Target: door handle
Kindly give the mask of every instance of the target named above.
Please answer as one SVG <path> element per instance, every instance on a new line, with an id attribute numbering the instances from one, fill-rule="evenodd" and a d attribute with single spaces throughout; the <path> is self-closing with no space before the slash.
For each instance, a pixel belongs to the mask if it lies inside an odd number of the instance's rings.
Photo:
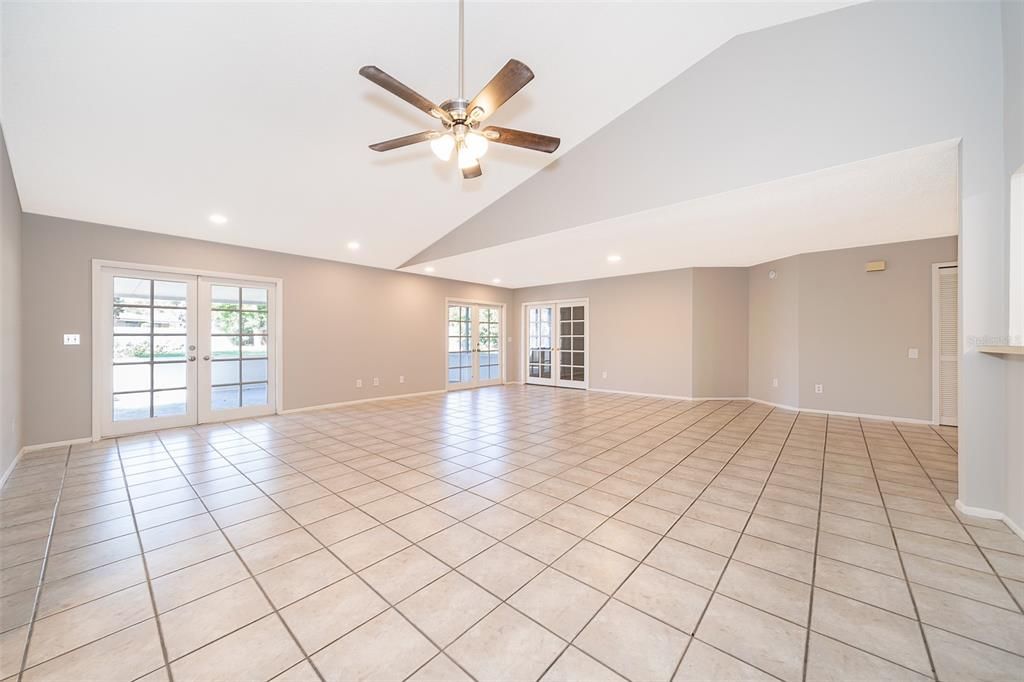
<path id="1" fill-rule="evenodd" d="M 188 357 L 188 361 L 193 362 L 196 360 L 196 356 L 195 355 L 191 355 L 189 356 Z"/>
<path id="2" fill-rule="evenodd" d="M 204 355 L 203 358 L 204 361 L 208 361 L 210 360 L 210 356 L 208 355 Z"/>

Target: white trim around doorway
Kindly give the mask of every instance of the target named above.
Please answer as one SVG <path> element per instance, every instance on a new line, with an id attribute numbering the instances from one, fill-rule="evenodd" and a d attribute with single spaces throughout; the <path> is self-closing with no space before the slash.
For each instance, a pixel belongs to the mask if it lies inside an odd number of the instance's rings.
<path id="1" fill-rule="evenodd" d="M 940 381 L 941 351 L 939 322 L 940 316 L 940 290 L 939 275 L 941 268 L 958 267 L 958 261 L 933 263 L 931 267 L 931 294 L 932 300 L 931 333 L 932 337 L 931 354 L 931 376 L 932 414 L 931 423 L 937 426 L 940 422 Z M 960 389 L 958 380 L 958 400 Z"/>
<path id="2" fill-rule="evenodd" d="M 444 348 L 443 376 L 443 392 L 465 390 L 475 388 L 483 388 L 488 385 L 481 386 L 477 385 L 475 380 L 473 385 L 467 386 L 456 385 L 450 387 L 448 379 L 448 353 L 447 349 L 448 329 L 448 308 L 450 304 L 463 304 L 473 306 L 498 307 L 501 311 L 500 328 L 501 380 L 495 384 L 489 385 L 503 385 L 508 382 L 507 369 L 508 334 L 507 323 L 507 305 L 504 303 L 455 297 L 445 297 L 442 315 L 442 337 L 445 341 Z"/>
<path id="3" fill-rule="evenodd" d="M 102 290 L 102 270 L 107 269 L 124 269 L 200 277 L 221 278 L 243 281 L 269 283 L 274 285 L 274 305 L 277 312 L 274 333 L 274 357 L 275 399 L 274 414 L 281 414 L 283 410 L 283 376 L 284 282 L 282 278 L 148 264 L 99 259 L 92 259 L 91 308 L 92 396 L 92 428 L 91 441 L 101 440 L 103 412 L 102 406 L 105 396 L 99 395 L 104 383 L 99 380 L 107 359 L 101 358 L 98 350 L 102 345 L 96 342 L 101 336 L 103 324 L 100 313 L 106 302 L 98 300 Z"/>
<path id="4" fill-rule="evenodd" d="M 588 296 L 571 298 L 551 299 L 523 302 L 520 308 L 519 363 L 518 380 L 514 383 L 528 384 L 526 373 L 528 368 L 527 355 L 529 351 L 527 333 L 527 310 L 529 306 L 551 305 L 556 313 L 552 325 L 558 323 L 557 314 L 558 306 L 567 303 L 583 303 L 586 308 L 586 317 L 584 331 L 585 353 L 586 351 L 585 379 L 582 386 L 566 386 L 580 390 L 591 390 L 589 384 L 591 356 L 591 325 L 593 313 Z M 559 387 L 556 380 L 551 386 Z"/>

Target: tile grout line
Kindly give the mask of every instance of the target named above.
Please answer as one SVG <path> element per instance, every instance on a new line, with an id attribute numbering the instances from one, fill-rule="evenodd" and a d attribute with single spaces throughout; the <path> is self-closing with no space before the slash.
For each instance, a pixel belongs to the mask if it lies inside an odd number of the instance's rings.
<path id="1" fill-rule="evenodd" d="M 554 565 L 557 561 L 570 552 L 576 547 L 580 545 L 584 541 L 588 540 L 588 537 L 610 519 L 615 517 L 614 516 L 609 516 L 596 527 L 585 536 L 576 536 L 575 534 L 560 528 L 556 526 L 551 526 L 576 537 L 577 539 L 571 546 L 567 548 L 562 552 L 553 560 L 549 563 L 539 562 L 545 567 L 529 580 L 511 593 L 508 597 L 503 599 L 498 597 L 500 603 L 481 617 L 469 625 L 469 627 L 460 634 L 460 637 L 474 627 L 497 609 L 499 607 L 504 604 L 532 622 L 536 623 L 540 627 L 554 636 L 561 641 L 567 642 L 566 646 L 562 650 L 552 661 L 545 669 L 541 674 L 541 677 L 553 666 L 570 646 L 572 646 L 572 642 L 575 638 L 586 626 L 597 614 L 614 596 L 614 591 L 610 594 L 605 593 L 598 589 L 592 586 L 585 583 L 578 578 L 567 573 L 566 573 Z M 550 569 L 575 581 L 585 585 L 596 591 L 602 595 L 605 599 L 601 606 L 597 610 L 580 629 L 576 636 L 573 637 L 572 640 L 568 640 L 557 633 L 553 631 L 546 625 L 538 621 L 531 616 L 518 609 L 513 605 L 508 603 L 514 596 L 528 585 L 529 585 L 532 580 L 546 569 Z M 717 413 L 721 409 L 722 409 L 728 405 L 728 402 L 726 402 L 707 413 L 685 428 L 679 431 L 675 435 L 677 436 L 681 433 L 685 432 L 685 430 L 693 426 L 698 423 L 705 418 Z M 688 412 L 692 409 L 703 403 L 699 403 L 681 413 L 677 414 L 676 416 L 662 422 L 640 433 L 639 433 L 632 437 L 635 438 L 659 427 L 677 417 L 681 414 Z M 634 567 L 627 576 L 623 577 L 623 584 L 642 562 L 636 560 L 615 550 L 599 545 L 603 548 L 613 552 L 630 560 L 637 562 L 637 567 Z M 640 492 L 632 498 L 630 498 L 630 503 L 634 502 L 641 495 L 645 492 L 653 487 L 655 483 L 662 479 L 667 473 L 667 470 L 666 473 L 659 476 Z M 636 461 L 643 457 L 651 452 L 654 448 L 640 455 L 631 461 L 630 464 Z M 586 491 L 582 491 L 573 497 L 563 501 L 562 504 L 565 504 L 569 502 L 577 496 Z M 595 458 L 601 456 L 599 455 L 610 451 L 614 448 L 609 448 L 594 456 Z M 535 521 L 539 521 L 548 525 L 553 525 L 545 522 L 540 518 L 536 518 Z M 733 418 L 729 420 L 730 422 L 741 414 L 743 410 L 742 410 L 733 417 Z M 616 473 L 629 465 L 628 463 L 616 470 Z M 604 480 L 614 475 L 615 473 L 607 475 L 600 480 Z M 459 574 L 462 575 L 468 579 L 475 584 L 478 584 L 467 576 L 461 573 Z M 484 590 L 493 595 L 493 593 L 485 587 L 479 586 Z M 495 544 L 505 544 L 503 540 L 497 540 Z M 510 545 L 505 545 L 516 551 L 521 551 Z M 597 662 L 604 667 L 608 667 L 603 663 L 594 659 Z M 459 565 L 461 566 L 473 559 L 471 558 Z M 701 443 L 708 441 L 714 434 L 710 436 Z M 638 526 L 634 526 L 643 530 L 648 530 Z M 633 439 L 631 438 L 623 442 L 628 442 Z M 666 442 L 672 438 L 670 438 L 662 442 Z M 692 451 L 686 455 L 688 456 L 693 452 Z M 585 654 L 589 657 L 594 658 L 588 654 Z M 715 431 L 716 434 L 721 428 Z M 559 508 L 556 507 L 550 511 Z M 534 557 L 530 557 L 536 560 L 538 560 Z M 668 470 L 670 471 L 675 465 Z M 593 488 L 592 485 L 588 490 Z M 624 521 L 623 521 L 623 523 L 629 523 Z M 531 555 L 526 554 L 527 557 Z M 634 525 L 633 523 L 628 525 Z M 660 536 L 664 538 L 664 535 Z M 447 645 L 451 647 L 451 644 Z M 562 506 L 560 503 L 559 507 Z M 616 591 L 618 588 L 616 586 Z M 607 668 L 610 670 L 612 668 Z M 726 422 L 727 425 L 729 422 Z M 496 597 L 498 595 L 494 595 Z M 652 548 L 653 551 L 653 545 Z"/>
<path id="2" fill-rule="evenodd" d="M 206 510 L 217 529 L 228 544 L 235 557 L 242 565 L 271 608 L 272 612 L 278 619 L 297 647 L 299 651 L 303 656 L 303 660 L 307 660 L 321 681 L 326 680 L 310 659 L 304 648 L 273 602 L 269 597 L 261 583 L 256 578 L 256 576 L 240 554 L 234 542 L 224 531 L 222 526 L 210 510 L 206 502 L 195 489 L 195 487 L 189 482 L 189 486 L 196 497 Z M 172 460 L 185 480 L 189 481 L 178 464 L 176 459 L 171 455 L 158 431 L 154 434 L 164 451 L 165 455 Z M 207 642 L 206 644 L 175 659 L 177 661 L 203 648 L 213 642 Z M 258 622 L 267 616 L 265 615 L 241 627 L 246 627 L 254 622 Z M 293 664 L 281 672 L 285 672 L 298 664 Z M 167 666 L 169 676 L 171 667 L 169 660 Z M 237 628 L 227 635 L 237 631 L 243 628 Z M 223 638 L 222 636 L 212 641 L 217 641 Z M 237 582 L 244 582 L 244 579 Z"/>
<path id="3" fill-rule="evenodd" d="M 863 420 L 856 418 L 857 425 L 864 447 L 865 452 L 875 480 L 875 486 L 883 504 L 883 508 L 889 527 L 894 549 L 900 568 L 903 580 L 910 598 L 918 628 L 930 668 L 932 679 L 938 680 L 938 676 L 930 646 L 926 637 L 916 598 L 912 590 L 897 538 L 892 525 L 888 507 L 885 502 L 885 497 L 880 484 L 868 440 L 864 431 Z"/>
<path id="4" fill-rule="evenodd" d="M 170 669 L 168 655 L 163 635 L 159 612 L 157 608 L 152 586 L 148 564 L 142 544 L 141 536 L 135 515 L 133 501 L 127 479 L 119 442 L 115 439 L 114 445 L 127 501 L 129 506 L 130 514 L 135 537 L 139 550 L 139 556 L 142 562 L 147 592 L 152 610 L 164 665 L 167 671 L 169 682 L 174 682 L 174 678 Z"/>
<path id="5" fill-rule="evenodd" d="M 973 545 L 979 552 L 994 575 L 1003 587 L 1013 603 L 1017 605 L 1018 612 L 1024 612 L 1022 605 L 1012 591 L 1008 588 L 1002 575 L 996 570 L 991 561 L 968 528 L 963 522 L 953 506 L 949 504 L 942 492 L 935 484 L 927 469 L 922 465 L 917 455 L 899 427 L 893 426 L 922 470 L 929 481 L 939 494 L 947 508 L 952 512 L 958 523 L 971 540 Z M 956 595 L 962 597 L 964 595 Z"/>
<path id="6" fill-rule="evenodd" d="M 817 569 L 819 554 L 818 550 L 820 541 L 822 508 L 824 493 L 825 471 L 827 464 L 828 443 L 830 420 L 826 413 L 821 453 L 821 467 L 818 488 L 818 505 L 817 512 L 810 587 L 808 608 L 806 624 L 805 641 L 802 677 L 803 682 L 807 681 L 808 666 L 810 657 L 810 640 L 812 631 L 814 598 L 816 589 Z"/>
<path id="7" fill-rule="evenodd" d="M 440 647 L 428 636 L 424 633 L 420 629 L 416 624 L 411 622 L 396 606 L 397 605 L 393 604 L 381 594 L 371 585 L 369 585 L 363 577 L 356 572 L 352 571 L 352 574 L 355 575 L 360 578 L 360 579 L 363 583 L 367 585 L 367 587 L 376 593 L 384 602 L 388 604 L 390 608 L 394 608 L 399 615 L 418 631 L 429 641 L 433 644 L 434 644 L 436 648 L 438 648 L 439 652 L 443 653 L 447 647 Z M 682 412 L 677 414 L 669 419 L 661 422 L 657 425 L 645 430 L 639 434 L 638 434 L 632 437 L 634 438 L 638 436 L 638 435 L 642 435 L 642 434 L 654 429 L 672 419 L 673 419 L 681 414 L 688 412 L 693 409 L 704 403 L 697 403 L 693 405 L 692 405 Z M 317 538 L 313 536 L 315 540 L 320 543 L 322 547 L 332 554 L 331 555 L 338 559 L 347 569 L 351 571 L 350 567 L 343 561 L 338 557 L 325 545 Z M 439 576 L 439 577 L 431 581 L 427 584 L 423 586 L 422 587 L 418 589 L 422 589 L 435 582 L 445 576 Z M 321 651 L 340 639 L 342 638 L 340 637 L 325 645 L 320 649 L 317 651 Z M 709 414 L 713 413 L 719 409 L 725 407 L 728 403 L 729 402 L 725 402 L 721 405 L 720 405 L 713 410 Z M 467 670 L 466 672 L 459 663 L 453 659 L 452 659 L 455 664 L 461 669 L 462 669 L 468 674 L 469 674 Z M 449 567 L 449 570 L 444 574 L 446 575 L 451 572 L 455 570 L 455 569 Z M 280 458 L 273 454 L 268 452 L 267 454 L 271 456 L 271 457 L 275 457 L 276 459 L 280 459 Z M 291 516 L 286 508 L 281 508 L 285 513 L 289 515 L 289 517 Z M 538 623 L 538 625 L 542 627 L 549 632 L 552 632 L 546 628 L 546 626 L 541 625 L 543 624 Z M 418 543 L 413 543 L 409 546 L 415 546 L 419 547 Z M 245 436 L 239 432 L 235 431 L 243 438 L 245 438 Z M 499 540 L 496 540 L 495 544 L 501 543 L 503 541 Z M 272 500 L 275 504 L 280 507 L 282 505 L 279 505 L 276 501 Z M 505 600 L 500 600 L 500 601 L 499 605 L 505 602 Z M 494 503 L 490 506 L 492 507 L 500 503 Z M 386 524 L 378 522 L 378 525 L 386 525 Z M 555 633 L 551 633 L 557 637 L 559 636 Z M 609 451 L 608 450 L 608 449 L 605 450 L 601 453 Z M 475 623 L 470 625 L 471 629 Z M 627 441 L 633 439 L 631 438 L 626 441 L 623 442 L 629 442 Z M 242 473 L 243 477 L 245 474 L 243 471 Z M 531 618 L 530 620 L 534 622 L 536 622 Z M 665 410 L 658 410 L 659 412 Z M 459 575 L 464 575 L 460 573 Z M 434 658 L 432 656 L 431 660 Z M 699 419 L 696 421 L 700 421 Z M 599 455 L 595 455 L 595 457 L 597 456 Z M 491 478 L 495 478 L 497 477 L 493 477 Z M 423 552 L 422 548 L 420 548 Z M 320 589 L 324 589 L 326 588 L 322 588 Z M 403 597 L 404 601 L 405 597 Z M 484 617 L 486 617 L 486 613 Z M 579 541 L 582 541 L 582 537 L 581 540 Z M 528 616 L 525 617 L 529 618 Z M 689 425 L 692 426 L 692 425 L 693 424 Z M 246 440 L 248 440 L 247 437 Z M 519 612 L 518 609 L 517 612 Z M 478 621 L 475 622 L 479 622 L 479 620 Z M 561 637 L 558 638 L 561 639 Z M 630 410 L 633 411 L 635 410 Z M 701 419 L 703 418 L 702 416 Z M 408 512 L 411 513 L 413 512 Z M 307 532 L 308 534 L 308 529 Z M 442 531 L 437 531 L 440 532 Z M 338 582 L 340 581 L 335 581 Z M 447 657 L 450 658 L 452 657 Z"/>
<path id="8" fill-rule="evenodd" d="M 51 547 L 64 485 L 71 454 L 71 446 L 69 445 L 66 452 L 64 468 L 61 474 L 61 479 L 53 505 L 49 531 L 43 553 L 38 582 L 35 593 L 23 650 L 16 682 L 21 682 L 26 668 L 32 636 L 35 626 Z"/>
<path id="9" fill-rule="evenodd" d="M 738 533 L 737 541 L 733 546 L 717 578 L 708 598 L 701 611 L 683 650 L 673 670 L 673 678 L 678 674 L 683 661 L 694 639 L 697 639 L 697 632 L 715 596 L 718 592 L 722 579 L 732 561 L 738 546 L 751 520 L 775 469 L 785 450 L 786 445 L 791 437 L 799 416 L 798 412 L 793 415 L 792 421 L 789 426 L 786 437 L 779 446 L 778 451 L 772 460 L 772 465 L 764 479 L 757 497 L 742 528 Z M 709 483 L 705 488 L 709 487 L 714 480 L 725 469 L 735 456 L 756 432 L 756 428 L 736 450 L 719 472 Z M 758 426 L 758 429 L 774 412 L 784 416 L 789 413 L 772 407 Z M 760 670 L 755 664 L 743 660 L 744 663 Z M 724 598 L 729 596 L 723 594 Z"/>

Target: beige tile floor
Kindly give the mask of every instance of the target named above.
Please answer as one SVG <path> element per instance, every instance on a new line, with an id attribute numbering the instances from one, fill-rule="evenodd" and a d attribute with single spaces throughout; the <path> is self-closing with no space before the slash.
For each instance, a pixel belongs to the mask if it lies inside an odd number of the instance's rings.
<path id="1" fill-rule="evenodd" d="M 685 402 L 534 387 L 508 386 L 156 433 L 27 455 L 2 491 L 0 679 L 48 680 L 656 680 L 767 679 L 802 680 L 1020 680 L 1024 674 L 1024 543 L 999 522 L 960 517 L 955 511 L 956 429 L 790 413 L 743 401 Z"/>

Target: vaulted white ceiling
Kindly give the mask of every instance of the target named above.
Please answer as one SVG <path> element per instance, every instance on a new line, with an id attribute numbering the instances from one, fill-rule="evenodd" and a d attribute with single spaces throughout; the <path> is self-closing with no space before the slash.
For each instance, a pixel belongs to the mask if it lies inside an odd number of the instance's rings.
<path id="1" fill-rule="evenodd" d="M 483 161 L 484 177 L 463 182 L 454 165 L 438 162 L 423 145 L 381 155 L 366 149 L 369 143 L 429 128 L 431 119 L 356 75 L 360 66 L 374 63 L 437 102 L 456 94 L 456 4 L 452 2 L 384 3 L 4 3 L 2 7 L 2 96 L 0 114 L 24 211 L 384 267 L 396 267 L 502 196 L 735 35 L 833 9 L 846 3 L 692 3 L 469 2 L 466 13 L 467 91 L 474 92 L 511 56 L 531 65 L 538 77 L 491 119 L 494 124 L 561 136 L 563 144 L 554 157 L 493 144 Z M 207 220 L 212 212 L 226 215 L 229 223 L 218 227 Z M 353 239 L 362 245 L 356 253 L 345 248 Z"/>
<path id="2" fill-rule="evenodd" d="M 949 140 L 787 178 L 454 255 L 404 268 L 415 273 L 429 267 L 435 276 L 485 283 L 499 277 L 501 286 L 514 288 L 689 267 L 744 267 L 802 253 L 956 235 L 959 227 L 958 200 L 959 140 Z M 608 262 L 610 254 L 620 260 Z"/>

